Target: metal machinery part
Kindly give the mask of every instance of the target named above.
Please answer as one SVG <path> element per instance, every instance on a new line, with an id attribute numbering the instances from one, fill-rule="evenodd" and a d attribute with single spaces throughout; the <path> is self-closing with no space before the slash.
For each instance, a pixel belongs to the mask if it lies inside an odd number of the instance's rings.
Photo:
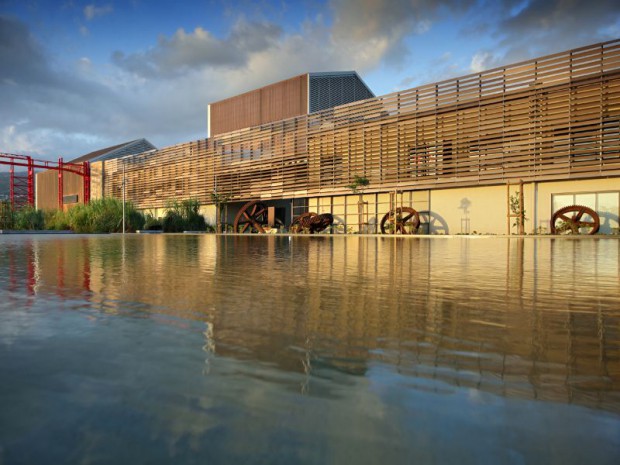
<path id="1" fill-rule="evenodd" d="M 600 227 L 600 217 L 594 210 L 588 207 L 577 205 L 572 205 L 557 210 L 553 215 L 551 222 L 551 234 L 596 234 Z"/>
<path id="2" fill-rule="evenodd" d="M 382 234 L 385 234 L 387 229 L 389 233 L 399 234 L 414 234 L 417 230 L 420 224 L 419 212 L 409 207 L 399 207 L 394 210 L 391 210 L 384 215 L 380 223 L 380 227 Z"/>
<path id="3" fill-rule="evenodd" d="M 297 233 L 301 232 L 306 228 L 310 234 L 314 234 L 316 232 L 321 232 L 334 223 L 333 215 L 329 213 L 321 214 L 317 214 L 313 212 L 306 212 L 296 217 L 291 224 L 290 232 Z"/>
<path id="4" fill-rule="evenodd" d="M 260 201 L 257 200 L 246 203 L 237 214 L 234 220 L 234 233 L 244 233 L 249 230 L 249 232 L 265 233 L 265 228 L 268 223 L 268 209 L 267 205 Z"/>

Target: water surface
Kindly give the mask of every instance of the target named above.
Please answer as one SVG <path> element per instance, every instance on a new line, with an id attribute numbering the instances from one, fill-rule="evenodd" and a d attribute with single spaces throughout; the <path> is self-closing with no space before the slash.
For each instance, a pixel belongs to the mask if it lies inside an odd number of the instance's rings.
<path id="1" fill-rule="evenodd" d="M 407 238 L 162 235 L 144 236 L 0 236 L 0 464 L 128 463 L 277 463 L 288 464 L 365 463 L 615 464 L 620 462 L 620 241 L 608 239 Z"/>

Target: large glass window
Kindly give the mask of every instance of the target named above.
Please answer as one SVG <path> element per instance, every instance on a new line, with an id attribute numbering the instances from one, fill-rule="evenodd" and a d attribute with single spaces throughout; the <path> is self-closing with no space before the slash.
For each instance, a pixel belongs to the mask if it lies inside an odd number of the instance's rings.
<path id="1" fill-rule="evenodd" d="M 593 209 L 599 214 L 601 225 L 599 231 L 602 234 L 609 234 L 619 227 L 620 201 L 620 192 L 596 192 L 594 193 L 581 193 L 553 194 L 552 199 L 553 212 L 563 207 L 571 205 L 582 205 Z"/>

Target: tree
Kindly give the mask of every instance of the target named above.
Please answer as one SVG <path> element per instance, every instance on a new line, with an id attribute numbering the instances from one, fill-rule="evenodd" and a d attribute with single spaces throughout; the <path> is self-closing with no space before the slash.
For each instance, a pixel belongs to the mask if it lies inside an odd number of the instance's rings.
<path id="1" fill-rule="evenodd" d="M 222 206 L 226 205 L 230 201 L 231 195 L 229 194 L 220 194 L 215 191 L 210 193 L 211 202 L 216 205 L 216 232 L 221 233 L 221 226 Z"/>
<path id="2" fill-rule="evenodd" d="M 367 178 L 362 176 L 354 175 L 354 180 L 352 184 L 345 186 L 350 189 L 351 189 L 353 193 L 359 193 L 358 208 L 358 230 L 361 234 L 364 221 L 365 206 L 367 203 L 363 201 L 363 189 L 368 186 L 370 182 Z"/>

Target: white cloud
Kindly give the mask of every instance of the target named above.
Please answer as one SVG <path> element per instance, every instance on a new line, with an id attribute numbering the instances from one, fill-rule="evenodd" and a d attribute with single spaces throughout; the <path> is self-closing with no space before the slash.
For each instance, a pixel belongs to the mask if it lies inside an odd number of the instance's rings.
<path id="1" fill-rule="evenodd" d="M 138 52 L 126 55 L 122 52 L 118 51 L 113 54 L 113 62 L 125 70 L 147 77 L 165 77 L 178 76 L 192 69 L 199 69 L 206 66 L 234 68 L 245 65 L 252 54 L 266 50 L 274 46 L 281 34 L 281 28 L 274 24 L 262 22 L 247 22 L 239 19 L 225 39 L 219 39 L 208 31 L 200 27 L 189 33 L 181 28 L 170 38 L 162 35 L 158 39 L 156 46 L 145 52 Z"/>
<path id="2" fill-rule="evenodd" d="M 111 5 L 97 6 L 93 4 L 85 6 L 83 12 L 86 19 L 90 21 L 97 17 L 103 16 L 109 14 L 113 11 L 113 7 Z"/>
<path id="3" fill-rule="evenodd" d="M 603 0 L 589 11 L 577 5 L 574 9 L 588 27 L 578 28 L 571 16 L 571 0 L 509 0 L 505 2 L 477 1 L 392 0 L 331 0 L 328 11 L 285 28 L 261 18 L 250 20 L 239 18 L 220 36 L 203 26 L 190 30 L 179 28 L 174 34 L 152 39 L 150 46 L 142 50 L 118 50 L 108 63 L 93 63 L 86 57 L 56 68 L 57 57 L 51 58 L 48 50 L 37 41 L 24 23 L 0 15 L 0 63 L 12 63 L 11 67 L 0 67 L 0 140 L 3 149 L 56 157 L 61 154 L 67 158 L 135 138 L 146 137 L 159 147 L 206 137 L 206 105 L 211 102 L 307 71 L 356 70 L 363 76 L 379 69 L 392 70 L 407 66 L 406 71 L 399 75 L 400 87 L 437 81 L 468 72 L 478 72 L 498 65 L 594 42 L 617 30 L 620 7 L 610 0 Z M 424 69 L 408 65 L 416 62 L 418 47 L 435 47 L 424 37 L 449 20 L 451 26 L 466 27 L 455 21 L 464 15 L 472 33 L 466 39 L 476 44 L 469 50 L 479 50 L 473 55 L 459 55 L 457 46 Z M 83 9 L 84 18 L 91 20 L 112 12 L 112 7 L 91 4 Z M 482 35 L 496 44 L 491 48 L 481 40 Z M 89 28 L 82 26 L 79 33 L 86 34 Z"/>
<path id="4" fill-rule="evenodd" d="M 471 72 L 476 73 L 482 72 L 490 67 L 489 64 L 494 60 L 494 56 L 490 52 L 486 51 L 478 51 L 472 58 L 470 64 L 470 68 Z"/>

